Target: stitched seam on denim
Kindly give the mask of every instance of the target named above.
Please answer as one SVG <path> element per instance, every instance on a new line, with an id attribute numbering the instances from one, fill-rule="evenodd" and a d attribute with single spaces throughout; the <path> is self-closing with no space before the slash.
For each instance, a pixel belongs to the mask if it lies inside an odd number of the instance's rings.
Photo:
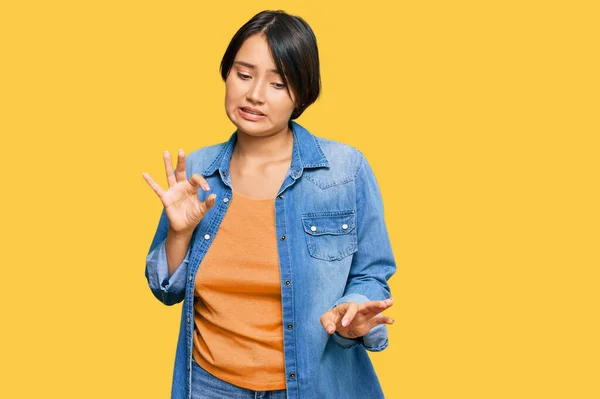
<path id="1" fill-rule="evenodd" d="M 294 342 L 293 346 L 294 358 L 294 363 L 293 370 L 288 370 L 285 360 L 285 332 L 284 335 L 284 367 L 286 374 L 286 390 L 287 388 L 288 373 L 294 372 L 297 373 L 298 361 L 298 357 L 297 344 L 298 340 L 297 333 L 297 328 L 292 331 Z M 292 259 L 289 240 L 284 241 L 285 250 L 288 262 L 288 270 L 289 278 L 295 280 L 292 268 Z M 296 324 L 295 315 L 295 283 L 292 283 L 290 294 L 292 304 L 291 309 L 291 323 Z M 280 208 L 282 208 L 283 222 L 282 220 L 283 231 L 287 233 L 287 222 L 285 201 L 280 202 Z M 280 194 L 281 194 L 290 187 L 296 182 L 294 181 L 284 188 Z M 276 222 L 277 225 L 277 212 L 275 212 Z M 295 390 L 299 391 L 299 386 L 297 386 Z"/>
<path id="2" fill-rule="evenodd" d="M 309 175 L 311 174 L 306 174 L 305 177 L 307 179 L 317 186 L 318 187 L 322 189 L 326 189 L 335 186 L 346 184 L 351 182 L 354 181 L 354 177 L 350 177 L 340 180 L 334 180 L 327 182 L 322 181 L 311 176 Z"/>
<path id="3" fill-rule="evenodd" d="M 358 168 L 357 169 L 355 176 L 354 185 L 354 189 L 355 207 L 357 214 L 355 222 L 357 227 L 356 228 L 356 237 L 357 235 L 356 244 L 356 252 L 358 252 L 359 248 L 358 243 L 358 239 L 359 229 L 358 224 L 360 223 L 359 216 L 359 203 L 358 190 L 356 181 L 358 174 L 358 172 L 362 166 L 363 163 L 362 163 L 365 158 L 361 156 L 361 162 Z M 352 265 L 350 265 L 350 268 L 349 273 L 351 273 Z"/>
<path id="4" fill-rule="evenodd" d="M 373 347 L 365 346 L 366 349 L 370 351 L 374 351 L 375 352 L 384 350 L 388 345 L 388 339 L 386 339 L 385 343 L 379 346 Z"/>
<path id="5" fill-rule="evenodd" d="M 360 161 L 356 171 L 354 175 L 354 180 L 356 180 L 359 172 L 360 170 L 363 166 L 366 160 L 365 156 L 361 152 L 357 150 L 360 156 Z"/>
<path id="6" fill-rule="evenodd" d="M 193 298 L 195 281 L 195 277 L 201 261 L 203 260 L 210 246 L 210 240 L 202 240 L 202 242 L 194 252 L 191 274 L 194 278 L 186 282 L 187 285 L 185 299 L 186 299 L 184 304 L 188 306 L 188 309 L 182 317 L 187 317 L 190 313 L 193 317 Z M 188 381 L 190 389 L 190 397 L 191 395 L 191 369 L 190 365 L 193 349 L 193 330 L 194 326 L 190 323 L 186 323 L 186 341 L 190 342 L 186 346 L 188 352 L 186 358 L 186 362 L 189 368 L 188 373 Z M 221 201 L 216 209 L 213 207 L 214 211 L 213 215 L 204 233 L 208 231 L 212 231 L 213 225 L 220 224 L 225 215 L 227 205 Z M 214 242 L 214 236 L 216 236 L 216 230 L 212 238 Z M 191 330 L 190 336 L 192 337 L 188 338 L 188 333 Z M 226 193 L 227 189 L 224 190 Z M 188 263 L 188 268 L 190 264 Z"/>
<path id="7" fill-rule="evenodd" d="M 350 216 L 356 214 L 356 210 L 340 210 L 338 211 L 329 211 L 317 212 L 303 213 L 301 216 L 302 219 L 309 218 L 319 218 L 323 217 L 342 216 Z"/>
<path id="8" fill-rule="evenodd" d="M 295 129 L 292 128 L 293 138 L 293 153 L 297 154 L 299 164 L 302 165 L 302 169 L 304 167 L 304 163 L 303 163 L 300 151 L 300 148 L 298 140 L 298 136 L 295 130 Z"/>
<path id="9" fill-rule="evenodd" d="M 356 218 L 353 210 L 353 213 L 348 215 L 343 215 L 321 216 L 316 217 L 308 216 L 301 216 L 304 231 L 312 236 L 331 235 L 345 235 L 349 234 L 353 231 L 356 226 Z M 332 219 L 337 217 L 340 221 L 348 221 L 349 224 L 346 229 L 338 228 L 332 231 L 331 230 L 323 232 L 324 231 L 318 231 L 312 232 L 311 227 L 313 224 L 312 220 L 325 219 Z"/>
<path id="10" fill-rule="evenodd" d="M 356 239 L 352 239 L 352 247 L 349 249 L 337 255 L 333 255 L 323 254 L 317 251 L 319 249 L 310 244 L 310 238 L 307 238 L 307 242 L 310 255 L 315 258 L 323 260 L 331 261 L 336 260 L 340 260 L 346 257 L 355 252 L 357 247 L 356 243 Z M 313 237 L 308 235 L 307 235 L 307 237 Z"/>
<path id="11" fill-rule="evenodd" d="M 324 152 L 321 147 L 319 142 L 319 138 L 318 137 L 311 134 L 311 138 L 312 138 L 319 152 L 320 156 L 326 160 L 327 160 L 327 158 L 324 153 Z"/>

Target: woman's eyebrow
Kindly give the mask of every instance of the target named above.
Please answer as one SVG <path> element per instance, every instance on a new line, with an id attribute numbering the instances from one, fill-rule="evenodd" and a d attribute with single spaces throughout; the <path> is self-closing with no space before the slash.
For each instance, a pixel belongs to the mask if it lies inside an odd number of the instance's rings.
<path id="1" fill-rule="evenodd" d="M 249 63 L 244 61 L 234 61 L 234 64 L 236 64 L 244 66 L 251 69 L 257 69 L 255 65 Z M 278 70 L 276 69 L 270 69 L 269 72 L 279 74 Z"/>

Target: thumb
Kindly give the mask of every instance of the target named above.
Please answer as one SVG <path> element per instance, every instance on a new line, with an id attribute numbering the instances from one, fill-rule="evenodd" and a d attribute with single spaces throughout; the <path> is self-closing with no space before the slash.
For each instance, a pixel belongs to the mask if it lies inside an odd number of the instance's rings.
<path id="1" fill-rule="evenodd" d="M 214 194 L 210 194 L 206 199 L 205 202 L 207 209 L 207 210 L 211 209 L 214 205 L 216 201 L 216 194 L 212 193 Z"/>
<path id="2" fill-rule="evenodd" d="M 323 327 L 329 334 L 333 334 L 335 332 L 337 324 L 342 315 L 346 313 L 348 305 L 347 303 L 343 303 L 329 310 L 321 316 L 320 320 Z"/>

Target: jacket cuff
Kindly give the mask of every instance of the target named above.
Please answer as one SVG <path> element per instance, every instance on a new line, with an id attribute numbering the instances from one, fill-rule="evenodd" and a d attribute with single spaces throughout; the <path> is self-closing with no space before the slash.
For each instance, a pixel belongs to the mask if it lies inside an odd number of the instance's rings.
<path id="1" fill-rule="evenodd" d="M 387 328 L 385 324 L 379 324 L 371 329 L 366 335 L 362 337 L 364 346 L 368 351 L 377 352 L 384 350 L 388 345 L 388 332 Z"/>
<path id="2" fill-rule="evenodd" d="M 337 331 L 332 334 L 332 337 L 336 343 L 337 344 L 344 349 L 350 349 L 363 344 L 363 342 L 362 337 L 361 337 L 354 339 L 347 338 L 341 335 L 340 335 Z"/>
<path id="3" fill-rule="evenodd" d="M 179 294 L 185 290 L 187 269 L 187 265 L 189 261 L 190 247 L 188 250 L 181 264 L 179 264 L 173 273 L 169 278 L 168 271 L 168 264 L 166 256 L 166 238 L 147 255 L 146 261 L 147 269 L 147 275 L 150 288 L 154 295 L 162 302 L 168 305 L 179 302 L 176 298 L 180 296 Z"/>

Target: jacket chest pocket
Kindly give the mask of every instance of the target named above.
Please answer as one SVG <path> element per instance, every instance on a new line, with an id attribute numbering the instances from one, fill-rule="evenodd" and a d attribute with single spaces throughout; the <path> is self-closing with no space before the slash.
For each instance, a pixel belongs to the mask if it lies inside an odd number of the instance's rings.
<path id="1" fill-rule="evenodd" d="M 305 233 L 308 250 L 310 255 L 315 258 L 330 261 L 342 259 L 357 251 L 356 218 L 356 211 L 336 211 L 334 212 L 322 212 L 302 214 L 301 219 Z"/>

